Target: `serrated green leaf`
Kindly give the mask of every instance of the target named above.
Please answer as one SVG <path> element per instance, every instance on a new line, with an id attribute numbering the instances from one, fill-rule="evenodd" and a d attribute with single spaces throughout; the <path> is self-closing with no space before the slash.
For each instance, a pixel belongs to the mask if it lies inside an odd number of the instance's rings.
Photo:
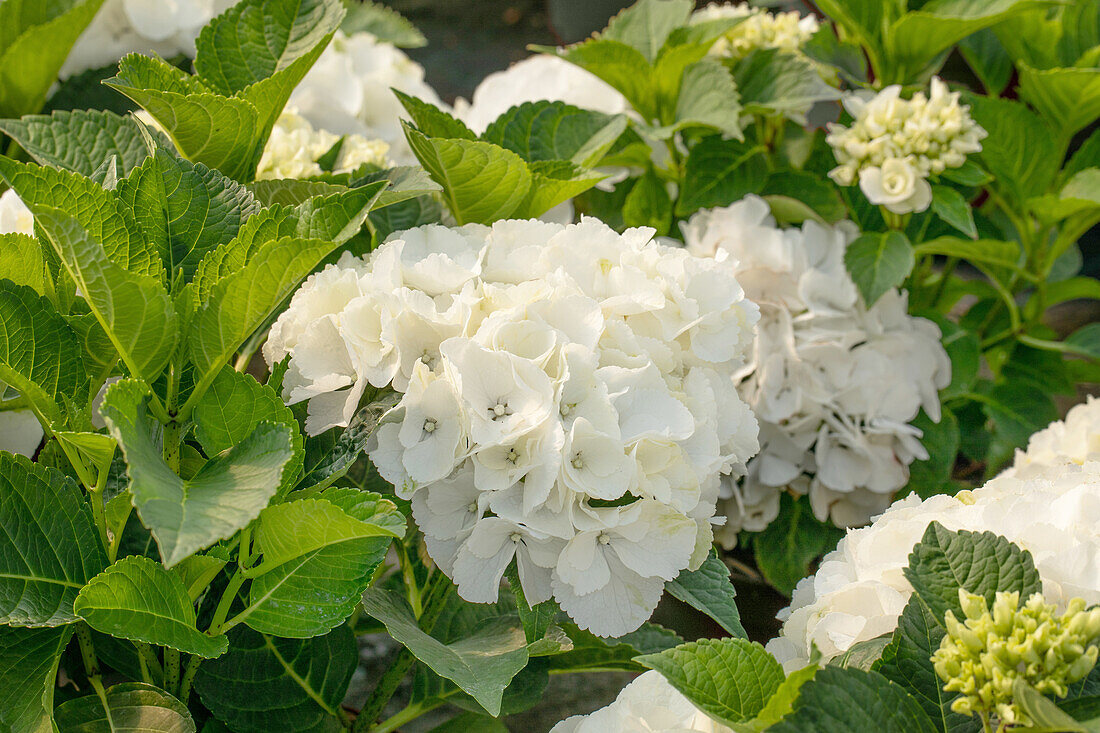
<path id="1" fill-rule="evenodd" d="M 154 423 L 147 411 L 147 387 L 134 380 L 121 380 L 107 389 L 101 410 L 108 427 L 125 454 L 134 504 L 143 522 L 154 534 L 166 567 L 173 566 L 192 554 L 230 536 L 256 518 L 277 491 L 283 469 L 292 456 L 291 438 L 286 427 L 262 421 L 248 438 L 209 460 L 190 480 L 183 480 L 170 469 L 153 439 Z"/>
<path id="2" fill-rule="evenodd" d="M 759 192 L 763 187 L 768 173 L 763 147 L 734 140 L 724 140 L 719 136 L 709 136 L 698 142 L 690 151 L 685 166 L 684 178 L 676 205 L 677 216 L 686 216 L 701 208 L 729 205 L 749 194 Z"/>
<path id="3" fill-rule="evenodd" d="M 116 637 L 163 646 L 207 658 L 214 658 L 224 653 L 229 645 L 225 636 L 211 637 L 197 630 L 195 610 L 187 590 L 182 581 L 154 560 L 140 556 L 130 556 L 122 559 L 89 581 L 79 594 L 74 605 L 77 615 L 98 631 Z"/>
<path id="4" fill-rule="evenodd" d="M 31 629 L 0 626 L 0 729 L 6 733 L 55 733 L 52 721 L 53 698 L 57 674 L 58 661 L 72 634 L 72 627 Z"/>
<path id="5" fill-rule="evenodd" d="M 17 233 L 0 234 L 0 279 L 7 279 L 18 285 L 29 287 L 37 294 L 45 296 L 53 293 L 53 285 L 44 263 L 41 245 L 33 236 Z"/>
<path id="6" fill-rule="evenodd" d="M 1069 68 L 1035 69 L 1022 62 L 1019 66 L 1019 97 L 1037 110 L 1067 137 L 1094 122 L 1100 115 L 1100 68 Z"/>
<path id="7" fill-rule="evenodd" d="M 623 224 L 629 227 L 652 227 L 658 236 L 663 236 L 668 233 L 672 220 L 673 206 L 664 182 L 650 169 L 637 180 L 627 195 L 622 208 Z"/>
<path id="8" fill-rule="evenodd" d="M 863 234 L 848 245 L 845 255 L 845 266 L 863 297 L 865 303 L 869 308 L 889 289 L 899 287 L 913 268 L 915 262 L 914 249 L 903 232 L 893 231 Z"/>
<path id="9" fill-rule="evenodd" d="M 973 239 L 977 239 L 978 234 L 973 215 L 967 200 L 955 189 L 945 186 L 936 185 L 932 187 L 932 210 L 944 221 Z"/>
<path id="10" fill-rule="evenodd" d="M 916 699 L 901 687 L 877 673 L 850 668 L 825 667 L 801 687 L 799 698 L 794 704 L 794 711 L 769 729 L 769 733 L 851 733 L 855 731 L 875 731 L 879 733 L 940 733 Z"/>
<path id="11" fill-rule="evenodd" d="M 152 380 L 161 373 L 176 346 L 177 332 L 177 315 L 167 292 L 157 279 L 123 269 L 109 259 L 102 245 L 73 218 L 58 210 L 43 206 L 32 207 L 38 225 L 44 232 L 103 329 L 133 374 Z"/>
<path id="12" fill-rule="evenodd" d="M 557 54 L 566 60 L 588 71 L 604 81 L 621 93 L 644 119 L 651 120 L 657 116 L 657 99 L 651 76 L 653 68 L 642 53 L 629 45 L 614 40 L 597 38 L 560 50 L 552 48 L 540 48 L 536 50 Z"/>
<path id="13" fill-rule="evenodd" d="M 460 139 L 473 141 L 478 139 L 477 135 L 466 126 L 463 122 L 442 109 L 434 105 L 394 89 L 393 93 L 409 115 L 417 130 L 427 137 L 434 138 Z"/>
<path id="14" fill-rule="evenodd" d="M 355 33 L 368 32 L 380 41 L 404 48 L 422 47 L 427 44 L 427 40 L 415 26 L 396 11 L 384 5 L 368 0 L 344 0 L 347 15 L 341 25 L 341 30 L 349 36 Z"/>
<path id="15" fill-rule="evenodd" d="M 1019 243 L 988 239 L 968 240 L 951 236 L 944 236 L 913 246 L 914 255 L 942 255 L 966 259 L 973 262 L 1011 268 L 1017 267 L 1020 259 L 1020 248 Z"/>
<path id="16" fill-rule="evenodd" d="M 18 626 L 56 626 L 74 622 L 73 602 L 82 586 L 106 565 L 106 559 L 88 507 L 75 483 L 58 471 L 31 462 L 22 456 L 0 452 L 0 525 L 5 529 L 0 538 L 0 623 Z"/>
<path id="17" fill-rule="evenodd" d="M 607 28 L 601 33 L 601 38 L 617 41 L 637 49 L 650 62 L 656 59 L 658 52 L 674 29 L 687 25 L 693 6 L 691 0 L 641 0 L 610 19 Z"/>
<path id="18" fill-rule="evenodd" d="M 759 644 L 743 639 L 707 640 L 684 644 L 660 653 L 639 657 L 638 661 L 645 666 L 658 670 L 673 686 L 707 714 L 726 724 L 741 723 L 752 719 L 761 711 L 785 678 L 781 665 Z"/>
<path id="19" fill-rule="evenodd" d="M 578 108 L 560 101 L 539 101 L 526 103 L 511 108 L 490 124 L 481 138 L 512 151 L 527 161 L 570 161 L 579 166 L 592 168 L 609 151 L 627 127 L 627 118 L 622 115 L 610 115 Z"/>
<path id="20" fill-rule="evenodd" d="M 411 610 L 402 596 L 395 592 L 371 587 L 363 597 L 364 611 L 384 624 L 391 636 L 405 646 L 419 659 L 441 676 L 454 682 L 492 715 L 499 715 L 504 690 L 512 679 L 528 662 L 527 643 L 522 629 L 517 625 L 496 623 L 483 626 L 480 631 L 452 644 L 444 644 L 421 630 Z"/>
<path id="21" fill-rule="evenodd" d="M 749 55 L 735 67 L 734 76 L 740 96 L 740 100 L 745 112 L 758 114 L 776 112 L 794 116 L 803 115 L 814 103 L 835 100 L 840 97 L 840 91 L 826 84 L 808 59 L 776 49 L 761 49 Z"/>
<path id="22" fill-rule="evenodd" d="M 990 532 L 949 531 L 937 522 L 932 522 L 909 556 L 909 564 L 904 573 L 923 603 L 929 608 L 936 623 L 941 625 L 946 612 L 952 609 L 957 617 L 963 616 L 958 597 L 958 589 L 984 596 L 991 606 L 997 591 L 1018 591 L 1023 599 L 1042 590 L 1042 582 L 1029 554 L 1004 538 Z"/>
<path id="23" fill-rule="evenodd" d="M 744 638 L 747 634 L 741 622 L 739 613 L 735 600 L 736 592 L 729 578 L 729 568 L 712 552 L 697 570 L 691 571 L 685 570 L 674 580 L 666 583 L 666 590 L 673 596 L 706 614 L 717 622 L 732 636 Z"/>
<path id="24" fill-rule="evenodd" d="M 195 689 L 205 706 L 238 733 L 269 733 L 274 730 L 290 733 L 337 733 L 344 730 L 338 718 L 341 704 L 358 661 L 358 650 L 351 628 L 343 624 L 326 635 L 304 640 L 278 638 L 264 635 L 241 626 L 230 633 L 229 652 L 218 659 L 204 662 L 199 669 L 195 682 Z"/>
<path id="25" fill-rule="evenodd" d="M 812 680 L 818 671 L 818 667 L 812 664 L 793 672 L 783 681 L 760 712 L 752 722 L 760 729 L 765 729 L 781 720 L 791 712 L 803 685 Z"/>
<path id="26" fill-rule="evenodd" d="M 96 693 L 70 700 L 57 707 L 55 715 L 58 727 L 66 733 L 195 733 L 196 727 L 191 715 L 185 705 L 162 689 L 143 683 L 123 683 L 109 688 L 105 691 L 106 703 Z"/>
<path id="27" fill-rule="evenodd" d="M 18 120 L 0 120 L 0 131 L 10 136 L 39 164 L 59 167 L 90 177 L 111 156 L 117 156 L 120 174 L 125 177 L 148 156 L 149 152 L 137 123 L 132 117 L 125 117 L 109 111 L 93 110 L 56 111 L 49 115 L 26 116 Z"/>
<path id="28" fill-rule="evenodd" d="M 261 514 L 256 538 L 263 555 L 263 562 L 249 574 L 258 573 L 251 586 L 245 623 L 258 631 L 291 638 L 306 638 L 322 634 L 341 623 L 351 614 L 393 539 L 403 537 L 406 520 L 393 504 L 379 495 L 354 489 L 330 488 L 320 493 L 317 498 L 303 499 L 266 508 Z"/>
<path id="29" fill-rule="evenodd" d="M 1055 133 L 1046 122 L 1019 102 L 971 95 L 965 99 L 970 104 L 972 117 L 990 134 L 983 141 L 980 160 L 1015 202 L 1021 202 L 1048 191 L 1062 162 L 1054 145 Z"/>
<path id="30" fill-rule="evenodd" d="M 665 137 L 680 129 L 695 127 L 711 128 L 723 134 L 740 140 L 744 139 L 739 119 L 742 110 L 737 86 L 729 70 L 716 59 L 706 58 L 688 66 L 684 71 L 672 120 L 655 132 L 658 136 Z"/>
<path id="31" fill-rule="evenodd" d="M 797 582 L 809 573 L 809 566 L 814 560 L 835 547 L 843 532 L 830 524 L 818 521 L 813 515 L 808 502 L 784 494 L 781 499 L 779 516 L 764 531 L 753 536 L 753 544 L 756 561 L 767 580 L 781 592 L 788 595 L 792 592 Z"/>

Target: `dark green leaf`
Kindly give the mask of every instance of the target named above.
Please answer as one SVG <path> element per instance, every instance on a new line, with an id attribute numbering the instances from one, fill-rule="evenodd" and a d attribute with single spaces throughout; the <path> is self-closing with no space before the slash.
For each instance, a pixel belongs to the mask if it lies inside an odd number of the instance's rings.
<path id="1" fill-rule="evenodd" d="M 999 96 L 1008 84 L 1013 74 L 1013 63 L 992 29 L 982 29 L 959 42 L 959 51 L 981 81 L 986 93 L 991 96 Z"/>
<path id="2" fill-rule="evenodd" d="M 1100 359 L 1100 323 L 1091 323 L 1083 326 L 1067 336 L 1063 343 L 1074 353 L 1080 354 L 1095 359 Z"/>
<path id="3" fill-rule="evenodd" d="M 560 101 L 538 101 L 525 103 L 510 109 L 490 125 L 481 138 L 514 152 L 528 162 L 537 161 L 568 160 L 579 166 L 590 167 L 596 165 L 626 129 L 628 119 L 621 115 L 609 115 L 578 108 Z"/>
<path id="4" fill-rule="evenodd" d="M 1019 66 L 1019 97 L 1037 110 L 1066 137 L 1095 122 L 1100 115 L 1100 68 L 1069 68 L 1035 69 L 1023 62 Z"/>
<path id="5" fill-rule="evenodd" d="M 914 250 L 904 233 L 897 231 L 864 234 L 849 244 L 845 256 L 846 268 L 860 291 L 867 306 L 871 307 L 886 290 L 900 286 L 911 271 L 915 262 Z"/>
<path id="6" fill-rule="evenodd" d="M 986 396 L 985 409 L 1001 436 L 1015 446 L 1024 446 L 1032 434 L 1058 419 L 1058 411 L 1049 395 L 1039 391 L 1029 384 L 1009 382 L 996 384 Z"/>
<path id="7" fill-rule="evenodd" d="M 693 571 L 683 570 L 676 579 L 666 583 L 666 590 L 675 597 L 707 615 L 716 621 L 731 635 L 744 638 L 747 634 L 743 627 L 735 600 L 736 592 L 729 578 L 729 568 L 712 552 L 700 567 Z"/>
<path id="8" fill-rule="evenodd" d="M 676 206 L 677 216 L 686 216 L 701 208 L 729 205 L 749 194 L 758 192 L 763 188 L 767 174 L 766 162 L 762 147 L 734 140 L 724 140 L 719 136 L 710 136 L 702 140 L 691 149 L 686 162 L 684 178 Z"/>
<path id="9" fill-rule="evenodd" d="M 31 629 L 0 626 L 0 730 L 12 733 L 55 733 L 51 722 L 54 691 L 57 678 L 58 661 L 72 634 L 72 627 Z"/>
<path id="10" fill-rule="evenodd" d="M 800 224 L 807 219 L 815 219 L 823 222 L 834 223 L 847 217 L 847 210 L 835 187 L 830 182 L 810 173 L 802 171 L 783 171 L 768 175 L 763 187 L 757 191 L 767 200 L 774 216 L 782 223 Z M 763 155 L 754 158 L 758 168 L 763 168 Z"/>
<path id="11" fill-rule="evenodd" d="M 735 67 L 734 76 L 745 112 L 756 114 L 768 114 L 776 112 L 797 117 L 806 113 L 814 103 L 839 99 L 840 91 L 826 84 L 809 59 L 777 49 L 761 49 L 752 53 Z"/>
<path id="12" fill-rule="evenodd" d="M 989 134 L 982 142 L 980 157 L 985 166 L 1016 203 L 1048 191 L 1062 163 L 1054 146 L 1054 132 L 1042 119 L 1019 102 L 972 95 L 965 100 L 971 105 L 972 116 Z"/>
<path id="13" fill-rule="evenodd" d="M 98 695 L 94 694 L 69 700 L 58 707 L 55 716 L 58 727 L 67 733 L 195 733 L 196 727 L 191 715 L 186 706 L 163 690 L 145 683 L 123 683 L 105 690 L 106 704 Z"/>
<path id="14" fill-rule="evenodd" d="M 922 431 L 921 443 L 929 453 L 928 459 L 915 461 L 909 466 L 910 474 L 907 489 L 915 492 L 924 499 L 939 492 L 940 487 L 950 479 L 960 444 L 960 433 L 957 419 L 950 410 L 944 409 L 940 421 L 934 422 L 922 411 L 911 424 Z"/>
<path id="15" fill-rule="evenodd" d="M 944 221 L 973 239 L 977 239 L 977 230 L 971 209 L 965 198 L 955 189 L 945 186 L 936 185 L 932 187 L 932 210 Z"/>
<path id="16" fill-rule="evenodd" d="M 818 521 L 813 515 L 808 501 L 796 499 L 785 493 L 781 499 L 779 516 L 764 531 L 752 537 L 756 561 L 767 580 L 781 592 L 789 595 L 799 580 L 809 574 L 810 564 L 819 557 L 834 548 L 844 532 L 829 524 Z"/>
<path id="17" fill-rule="evenodd" d="M 622 209 L 623 223 L 629 227 L 647 226 L 654 228 L 658 236 L 666 235 L 670 228 L 672 217 L 672 202 L 666 189 L 666 184 L 651 169 L 636 182 L 627 196 Z"/>

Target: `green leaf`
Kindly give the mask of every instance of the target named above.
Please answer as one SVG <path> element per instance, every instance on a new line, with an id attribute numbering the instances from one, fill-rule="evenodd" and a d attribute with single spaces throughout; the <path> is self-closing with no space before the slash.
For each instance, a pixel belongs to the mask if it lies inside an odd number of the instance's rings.
<path id="1" fill-rule="evenodd" d="M 157 377 L 166 365 L 176 345 L 177 333 L 177 316 L 167 292 L 157 279 L 123 269 L 109 259 L 103 247 L 75 219 L 56 209 L 36 206 L 33 210 L 37 225 L 44 232 L 103 329 L 133 374 L 151 381 Z"/>
<path id="2" fill-rule="evenodd" d="M 108 688 L 105 692 L 106 703 L 96 693 L 70 700 L 57 707 L 55 715 L 58 727 L 66 733 L 159 733 L 194 733 L 197 729 L 190 713 L 185 705 L 162 689 L 143 683 L 124 683 Z"/>
<path id="3" fill-rule="evenodd" d="M 347 35 L 363 32 L 368 32 L 380 41 L 400 47 L 409 48 L 421 47 L 427 44 L 427 40 L 415 26 L 397 12 L 387 6 L 368 0 L 343 0 L 347 13 L 340 29 Z"/>
<path id="4" fill-rule="evenodd" d="M 211 289 L 208 298 L 194 314 L 188 345 L 196 371 L 196 382 L 201 385 L 213 378 L 232 355 L 275 311 L 282 301 L 290 295 L 304 277 L 337 246 L 335 242 L 291 237 L 282 237 L 264 245 L 242 268 L 222 278 Z"/>
<path id="5" fill-rule="evenodd" d="M 971 237 L 971 239 L 977 239 L 978 234 L 971 209 L 966 199 L 955 189 L 945 186 L 936 185 L 932 187 L 932 209 L 942 220 Z"/>
<path id="6" fill-rule="evenodd" d="M 46 270 L 41 244 L 33 236 L 17 233 L 0 234 L 0 279 L 7 279 L 18 285 L 27 286 L 39 295 L 52 295 L 54 291 L 51 274 Z"/>
<path id="7" fill-rule="evenodd" d="M 623 43 L 636 49 L 650 62 L 655 60 L 658 52 L 674 29 L 687 25 L 694 4 L 688 0 L 641 0 L 610 19 L 607 28 L 601 33 L 601 38 Z"/>
<path id="8" fill-rule="evenodd" d="M 1058 411 L 1049 395 L 1034 389 L 1031 385 L 1008 382 L 995 385 L 986 396 L 984 403 L 985 410 L 996 426 L 999 433 L 1014 446 L 1022 446 L 1026 444 L 1031 435 L 1059 418 Z"/>
<path id="9" fill-rule="evenodd" d="M 875 731 L 879 733 L 939 733 L 938 729 L 916 699 L 897 684 L 876 673 L 850 668 L 826 667 L 802 686 L 798 700 L 794 703 L 794 712 L 769 729 L 769 733 L 850 733 L 854 731 Z"/>
<path id="10" fill-rule="evenodd" d="M 818 521 L 813 515 L 808 501 L 796 499 L 785 493 L 781 498 L 779 516 L 764 531 L 753 536 L 753 545 L 757 564 L 767 580 L 782 593 L 790 595 L 798 581 L 809 574 L 810 564 L 819 557 L 832 549 L 843 535 L 842 531 L 829 524 Z"/>
<path id="11" fill-rule="evenodd" d="M 434 105 L 394 89 L 394 94 L 408 113 L 417 130 L 429 138 L 437 138 L 458 139 L 474 141 L 478 139 L 477 135 L 472 131 L 461 121 L 447 112 Z"/>
<path id="12" fill-rule="evenodd" d="M 951 609 L 958 618 L 962 616 L 958 595 L 958 589 L 982 596 L 992 605 L 997 591 L 1018 591 L 1023 599 L 1042 590 L 1042 582 L 1029 554 L 1004 538 L 990 532 L 949 531 L 937 522 L 932 522 L 909 556 L 909 564 L 904 573 L 923 603 L 929 608 L 936 623 L 941 625 L 946 612 Z"/>
<path id="13" fill-rule="evenodd" d="M 945 631 L 918 597 L 912 596 L 902 613 L 890 644 L 883 653 L 881 661 L 874 666 L 875 671 L 912 692 L 925 711 L 944 733 L 976 733 L 982 729 L 978 718 L 966 716 L 951 711 L 950 706 L 958 694 L 946 692 L 931 662 L 931 656 L 939 647 Z"/>
<path id="14" fill-rule="evenodd" d="M 55 733 L 52 722 L 53 702 L 59 660 L 72 634 L 72 627 L 31 629 L 0 626 L 0 729 L 8 733 Z"/>
<path id="15" fill-rule="evenodd" d="M 8 0 L 0 14 L 0 112 L 0 118 L 14 118 L 39 111 L 73 45 L 98 11 L 104 0 Z"/>
<path id="16" fill-rule="evenodd" d="M 548 661 L 552 670 L 576 672 L 621 671 L 639 672 L 645 670 L 635 659 L 642 654 L 658 653 L 682 644 L 683 639 L 673 632 L 653 624 L 645 624 L 641 628 L 622 637 L 609 639 L 596 636 L 572 623 L 563 621 L 560 625 L 573 643 L 573 650 L 550 657 Z"/>
<path id="17" fill-rule="evenodd" d="M 986 239 L 968 240 L 952 236 L 944 236 L 913 246 L 914 255 L 942 255 L 964 259 L 974 262 L 1002 267 L 1017 268 L 1021 254 L 1019 243 Z"/>
<path id="18" fill-rule="evenodd" d="M 148 242 L 156 249 L 172 280 L 181 269 L 186 281 L 191 279 L 200 261 L 206 253 L 234 237 L 245 220 L 261 208 L 249 191 L 234 181 L 200 163 L 191 163 L 159 149 L 127 178 L 120 181 L 117 190 L 120 200 L 131 209 Z"/>
<path id="19" fill-rule="evenodd" d="M 653 69 L 644 54 L 629 45 L 614 40 L 597 38 L 560 50 L 553 48 L 535 48 L 541 51 L 557 54 L 566 60 L 588 71 L 604 81 L 621 93 L 645 120 L 653 120 L 657 115 L 656 94 L 651 76 Z"/>
<path id="20" fill-rule="evenodd" d="M 341 704 L 358 661 L 358 651 L 351 628 L 343 624 L 326 635 L 304 640 L 278 638 L 264 635 L 241 626 L 230 633 L 229 652 L 218 659 L 204 662 L 199 669 L 195 682 L 195 689 L 205 706 L 238 733 L 268 733 L 275 730 L 291 733 L 337 733 L 344 730 L 338 719 Z"/>
<path id="21" fill-rule="evenodd" d="M 530 607 L 522 588 L 522 584 L 516 564 L 512 562 L 506 573 L 509 585 L 514 594 L 517 612 L 523 626 L 526 641 L 530 645 L 546 637 L 548 629 L 561 611 L 553 598 Z"/>
<path id="22" fill-rule="evenodd" d="M 1061 733 L 1086 733 L 1090 730 L 1095 730 L 1095 726 L 1085 727 L 1078 722 L 1074 717 L 1064 712 L 1053 702 L 1026 682 L 1021 675 L 1015 679 L 1012 689 L 1013 693 L 1013 701 L 1031 720 L 1036 729 L 1046 731 L 1057 731 Z"/>
<path id="23" fill-rule="evenodd" d="M 654 133 L 659 137 L 668 137 L 676 131 L 686 128 L 699 127 L 711 128 L 723 134 L 742 140 L 743 135 L 739 119 L 742 111 L 737 86 L 729 70 L 718 59 L 706 58 L 687 67 L 683 74 L 672 120 Z"/>
<path id="24" fill-rule="evenodd" d="M 250 436 L 230 449 L 213 457 L 190 480 L 183 480 L 170 469 L 153 438 L 154 422 L 147 412 L 147 387 L 132 379 L 118 382 L 107 389 L 101 410 L 110 431 L 122 448 L 127 462 L 134 504 L 142 521 L 153 533 L 166 566 L 171 567 L 190 555 L 234 534 L 256 518 L 275 493 L 284 467 L 292 457 L 291 437 L 285 426 L 261 422 Z"/>
<path id="25" fill-rule="evenodd" d="M 107 564 L 89 508 L 76 484 L 58 471 L 31 462 L 22 456 L 0 452 L 0 525 L 5 529 L 0 538 L 0 623 L 17 626 L 56 626 L 74 622 L 73 602 L 82 586 Z"/>
<path id="26" fill-rule="evenodd" d="M 223 558 L 215 554 L 192 555 L 171 569 L 171 572 L 177 576 L 183 584 L 192 602 L 197 602 L 210 584 L 227 564 L 228 552 Z"/>
<path id="27" fill-rule="evenodd" d="M 1022 62 L 1019 66 L 1019 95 L 1022 100 L 1030 104 L 1067 138 L 1095 121 L 1100 115 L 1100 68 L 1069 68 L 1035 69 Z"/>
<path id="28" fill-rule="evenodd" d="M 579 108 L 560 101 L 525 102 L 508 110 L 489 125 L 481 139 L 512 151 L 527 161 L 570 161 L 579 166 L 590 167 L 597 165 L 627 128 L 627 118 L 623 115 L 609 115 Z"/>
<path id="29" fill-rule="evenodd" d="M 939 422 L 933 422 L 922 410 L 912 424 L 922 431 L 921 443 L 929 453 L 928 459 L 915 461 L 909 467 L 910 474 L 907 489 L 914 491 L 924 499 L 939 492 L 939 488 L 950 479 L 958 452 L 961 438 L 957 419 L 950 410 L 944 409 Z"/>
<path id="30" fill-rule="evenodd" d="M 657 654 L 646 655 L 638 658 L 639 663 L 658 671 L 678 690 L 707 714 L 726 724 L 734 724 L 751 720 L 760 712 L 785 679 L 782 667 L 760 644 L 743 639 L 704 640 L 691 642 Z"/>
<path id="31" fill-rule="evenodd" d="M 434 181 L 442 187 L 444 199 L 458 223 L 488 223 L 509 216 L 523 204 L 532 185 L 532 175 L 526 163 L 515 153 L 487 142 L 458 139 L 429 138 L 406 124 L 405 133 L 411 148 Z"/>
<path id="32" fill-rule="evenodd" d="M 535 161 L 528 165 L 531 176 L 531 186 L 526 199 L 512 215 L 514 217 L 534 218 L 543 214 L 552 208 L 594 187 L 605 176 L 583 170 L 568 161 Z"/>
<path id="33" fill-rule="evenodd" d="M 717 622 L 732 636 L 744 638 L 747 634 L 743 627 L 735 600 L 736 592 L 729 578 L 729 569 L 716 554 L 711 553 L 699 568 L 693 571 L 685 570 L 674 580 L 666 583 L 666 589 L 671 595 L 704 613 Z"/>
<path id="34" fill-rule="evenodd" d="M 753 723 L 763 729 L 780 721 L 791 712 L 803 685 L 814 678 L 818 670 L 818 666 L 812 664 L 790 673 L 777 689 L 757 716 L 753 719 Z"/>
<path id="35" fill-rule="evenodd" d="M 629 227 L 649 226 L 655 229 L 658 236 L 666 235 L 671 225 L 672 217 L 672 202 L 668 194 L 665 183 L 650 169 L 645 175 L 638 179 L 626 197 L 622 210 L 623 223 Z"/>
<path id="36" fill-rule="evenodd" d="M 913 268 L 915 260 L 913 247 L 903 232 L 896 231 L 864 234 L 849 244 L 845 254 L 845 266 L 863 297 L 865 304 L 870 308 L 886 290 L 900 286 Z"/>
<path id="37" fill-rule="evenodd" d="M 76 613 L 94 629 L 111 636 L 163 646 L 205 658 L 214 658 L 224 653 L 229 646 L 225 636 L 212 637 L 197 631 L 195 611 L 187 589 L 181 580 L 155 561 L 141 556 L 130 556 L 122 559 L 89 581 L 78 595 L 74 606 Z"/>
<path id="38" fill-rule="evenodd" d="M 346 427 L 333 442 L 326 441 L 326 436 L 334 437 L 335 431 L 325 433 L 307 442 L 307 457 L 306 474 L 300 483 L 302 487 L 324 488 L 339 480 L 365 451 L 369 440 L 384 414 L 396 404 L 397 395 L 391 394 L 372 402 L 359 410 Z"/>
<path id="39" fill-rule="evenodd" d="M 840 91 L 826 84 L 809 59 L 777 49 L 762 49 L 752 53 L 735 67 L 734 76 L 745 113 L 764 114 L 776 112 L 797 117 L 803 115 L 814 103 L 839 99 Z"/>
<path id="40" fill-rule="evenodd" d="M 847 210 L 837 190 L 830 182 L 810 173 L 802 171 L 783 171 L 768 175 L 763 187 L 759 192 L 768 203 L 774 216 L 782 223 L 799 224 L 808 219 L 813 219 L 823 223 L 835 223 L 847 217 Z M 763 168 L 764 159 L 762 155 L 757 159 L 759 168 Z"/>
<path id="41" fill-rule="evenodd" d="M 18 120 L 0 120 L 0 131 L 10 136 L 39 164 L 62 168 L 90 177 L 110 156 L 116 156 L 122 177 L 126 176 L 150 154 L 138 124 L 132 117 L 101 110 L 77 110 L 73 111 L 56 111 L 49 115 L 26 116 Z"/>
<path id="42" fill-rule="evenodd" d="M 959 42 L 959 51 L 981 82 L 986 93 L 991 96 L 999 96 L 1011 80 L 1014 69 L 1012 61 L 991 28 L 978 31 Z"/>
<path id="43" fill-rule="evenodd" d="M 767 175 L 767 166 L 763 147 L 735 140 L 723 140 L 720 136 L 714 135 L 703 139 L 693 146 L 686 160 L 684 178 L 676 205 L 676 216 L 688 216 L 697 209 L 728 205 L 752 193 L 758 193 L 764 186 Z"/>
<path id="44" fill-rule="evenodd" d="M 248 575 L 258 574 L 250 589 L 246 623 L 255 630 L 292 638 L 304 638 L 322 634 L 341 623 L 351 614 L 393 539 L 403 537 L 406 520 L 393 503 L 376 494 L 348 488 L 328 488 L 316 497 L 268 507 L 261 514 L 255 539 L 263 553 L 263 562 Z"/>
<path id="45" fill-rule="evenodd" d="M 1100 323 L 1090 323 L 1078 329 L 1065 338 L 1063 344 L 1074 353 L 1100 360 Z"/>
<path id="46" fill-rule="evenodd" d="M 485 625 L 477 632 L 453 644 L 445 644 L 420 630 L 411 609 L 400 594 L 378 588 L 370 588 L 363 597 L 364 611 L 383 623 L 392 637 L 405 646 L 420 660 L 441 676 L 452 681 L 473 698 L 493 716 L 500 714 L 503 691 L 512 679 L 528 662 L 527 644 L 522 628 L 511 623 L 493 623 Z"/>
<path id="47" fill-rule="evenodd" d="M 876 662 L 881 659 L 884 651 L 890 644 L 892 640 L 892 633 L 854 643 L 848 650 L 828 662 L 829 665 L 844 668 L 854 668 L 866 671 L 871 670 Z"/>
<path id="48" fill-rule="evenodd" d="M 970 104 L 972 117 L 990 134 L 982 142 L 981 161 L 994 177 L 1015 202 L 1019 203 L 1048 191 L 1059 169 L 1061 162 L 1054 140 L 1056 136 L 1048 124 L 1022 104 L 1018 102 L 969 94 L 965 100 Z"/>

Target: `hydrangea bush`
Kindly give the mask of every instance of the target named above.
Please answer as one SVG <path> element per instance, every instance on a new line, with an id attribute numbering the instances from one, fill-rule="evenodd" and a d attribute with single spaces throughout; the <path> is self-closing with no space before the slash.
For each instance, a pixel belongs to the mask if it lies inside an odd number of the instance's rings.
<path id="1" fill-rule="evenodd" d="M 371 731 L 426 730 L 429 712 L 451 719 L 442 729 L 498 730 L 543 699 L 553 674 L 638 672 L 609 707 L 562 720 L 553 731 L 991 732 L 1100 730 L 1100 400 L 1066 407 L 1100 379 L 1100 325 L 1066 322 L 1063 302 L 1100 300 L 1100 284 L 1087 274 L 1087 234 L 1100 220 L 1100 2 L 817 0 L 812 14 L 685 0 L 641 0 L 581 44 L 541 48 L 449 106 L 426 84 L 424 70 L 403 52 L 427 41 L 408 21 L 383 5 L 352 0 L 0 0 L 0 574 L 0 731 Z M 790 598 L 777 637 L 762 633 L 768 619 L 740 616 L 734 583 Z M 363 636 L 394 648 L 376 673 L 358 667 Z"/>

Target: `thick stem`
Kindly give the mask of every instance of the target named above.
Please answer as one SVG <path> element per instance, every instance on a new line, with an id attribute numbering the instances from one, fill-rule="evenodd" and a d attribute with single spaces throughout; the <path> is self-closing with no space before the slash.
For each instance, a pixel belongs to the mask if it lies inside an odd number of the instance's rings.
<path id="1" fill-rule="evenodd" d="M 149 670 L 150 676 L 154 673 L 159 677 L 163 678 L 163 669 L 152 648 L 148 643 L 142 642 L 134 642 L 137 649 L 142 667 Z"/>
<path id="2" fill-rule="evenodd" d="M 180 676 L 180 651 L 165 646 L 164 655 L 165 679 L 165 688 L 175 695 L 178 691 Z"/>
<path id="3" fill-rule="evenodd" d="M 181 425 L 174 420 L 170 420 L 164 427 L 163 434 L 163 453 L 165 460 L 174 473 L 179 473 Z"/>
<path id="4" fill-rule="evenodd" d="M 78 640 L 79 647 L 86 675 L 90 680 L 99 678 L 100 672 L 90 631 L 90 627 L 85 623 L 78 623 L 75 627 L 75 634 Z"/>

